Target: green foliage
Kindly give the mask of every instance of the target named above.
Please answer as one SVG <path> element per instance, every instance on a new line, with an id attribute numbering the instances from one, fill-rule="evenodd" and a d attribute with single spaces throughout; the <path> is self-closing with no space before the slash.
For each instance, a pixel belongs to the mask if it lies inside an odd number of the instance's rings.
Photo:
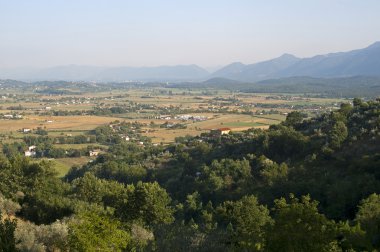
<path id="1" fill-rule="evenodd" d="M 253 196 L 244 196 L 242 199 L 235 202 L 229 201 L 225 201 L 222 205 L 217 208 L 217 214 L 220 219 L 220 223 L 226 226 L 230 225 L 230 230 L 232 227 L 233 233 L 230 242 L 236 247 L 240 249 L 252 251 L 259 251 L 263 249 L 265 242 L 265 234 L 266 228 L 272 224 L 273 222 L 269 215 L 269 211 L 265 206 L 259 205 L 257 198 Z"/>
<path id="2" fill-rule="evenodd" d="M 339 242 L 338 243 L 342 251 L 373 251 L 373 247 L 367 236 L 365 231 L 361 229 L 360 224 L 353 225 L 355 226 L 350 225 L 348 221 L 344 221 L 346 222 L 342 222 L 338 223 L 338 238 Z"/>
<path id="3" fill-rule="evenodd" d="M 202 247 L 205 237 L 196 227 L 190 225 L 186 225 L 179 223 L 174 223 L 170 225 L 159 225 L 156 229 L 154 234 L 155 236 L 155 241 L 150 246 L 152 251 L 181 251 L 188 252 L 201 250 L 198 248 Z"/>
<path id="4" fill-rule="evenodd" d="M 331 132 L 329 136 L 329 143 L 331 148 L 335 149 L 339 148 L 348 135 L 348 131 L 346 126 L 344 122 L 340 121 L 337 121 L 333 126 L 331 130 Z"/>
<path id="5" fill-rule="evenodd" d="M 287 115 L 286 119 L 283 124 L 287 126 L 292 127 L 296 126 L 296 125 L 301 123 L 304 118 L 304 116 L 301 112 L 297 111 L 292 111 Z"/>
<path id="6" fill-rule="evenodd" d="M 8 218 L 3 219 L 2 213 L 0 211 L 0 252 L 13 252 L 18 251 L 16 248 L 16 243 L 15 234 L 14 234 L 17 224 L 15 220 L 11 220 Z"/>
<path id="7" fill-rule="evenodd" d="M 380 195 L 376 194 L 372 194 L 367 198 L 362 200 L 359 206 L 359 210 L 357 214 L 355 219 L 361 226 L 366 232 L 371 242 L 376 249 L 380 249 Z"/>
<path id="8" fill-rule="evenodd" d="M 133 221 L 141 222 L 145 225 L 153 225 L 163 223 L 169 223 L 173 221 L 173 210 L 170 205 L 171 199 L 164 189 L 160 187 L 158 183 L 146 183 L 138 182 L 136 186 L 128 186 L 126 191 L 122 196 L 121 194 L 115 207 L 115 214 L 125 221 L 130 222 L 135 222 Z"/>
<path id="9" fill-rule="evenodd" d="M 73 193 L 71 197 L 91 203 L 95 203 L 102 204 L 103 202 L 107 205 L 110 198 L 124 192 L 124 186 L 116 182 L 112 181 L 103 180 L 96 177 L 91 173 L 86 173 L 83 177 L 75 179 L 72 183 L 73 189 L 72 187 Z"/>
<path id="10" fill-rule="evenodd" d="M 256 162 L 256 168 L 259 169 L 259 173 L 265 184 L 272 186 L 274 183 L 278 182 L 282 182 L 286 181 L 288 173 L 288 167 L 285 162 L 280 164 L 280 165 L 264 156 L 261 156 Z"/>
<path id="11" fill-rule="evenodd" d="M 231 198 L 236 194 L 243 194 L 242 190 L 248 185 L 251 180 L 251 169 L 248 160 L 241 160 L 223 159 L 219 161 L 214 160 L 210 166 L 203 166 L 200 172 L 200 176 L 196 180 L 199 187 L 200 192 L 205 196 L 209 196 L 209 199 L 213 201 L 218 201 L 222 197 L 226 197 L 229 193 Z"/>
<path id="12" fill-rule="evenodd" d="M 81 252 L 90 251 L 123 251 L 130 242 L 131 238 L 130 233 L 125 230 L 119 221 L 103 213 L 89 212 L 82 212 L 69 222 L 69 244 L 70 250 Z"/>
<path id="13" fill-rule="evenodd" d="M 317 208 L 318 202 L 311 200 L 309 196 L 302 196 L 301 199 L 298 199 L 291 195 L 289 204 L 284 197 L 275 201 L 274 218 L 274 224 L 268 232 L 267 239 L 267 247 L 268 251 L 309 251 L 325 251 L 335 239 L 335 224 L 323 215 L 319 213 Z"/>
<path id="14" fill-rule="evenodd" d="M 66 184 L 55 178 L 51 178 L 44 181 L 33 191 L 26 194 L 23 200 L 23 207 L 21 213 L 24 217 L 38 224 L 48 224 L 53 222 L 64 217 L 71 215 L 74 211 L 74 207 L 71 200 L 65 196 L 69 190 L 69 186 Z"/>

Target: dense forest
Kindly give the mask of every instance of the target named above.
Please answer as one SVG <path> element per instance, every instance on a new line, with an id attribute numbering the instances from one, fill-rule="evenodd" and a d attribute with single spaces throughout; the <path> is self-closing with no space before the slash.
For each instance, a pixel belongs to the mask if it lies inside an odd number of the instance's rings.
<path id="1" fill-rule="evenodd" d="M 306 120 L 300 112 L 291 112 L 283 123 L 271 126 L 268 130 L 255 129 L 218 136 L 206 134 L 196 137 L 178 137 L 176 143 L 168 146 L 154 145 L 141 146 L 132 142 L 116 142 L 111 144 L 108 151 L 82 167 L 73 167 L 63 179 L 58 178 L 51 164 L 47 161 L 37 163 L 12 151 L 0 157 L 0 251 L 379 251 L 380 245 L 380 99 L 366 102 L 355 98 L 352 104 L 342 104 L 339 110 Z"/>

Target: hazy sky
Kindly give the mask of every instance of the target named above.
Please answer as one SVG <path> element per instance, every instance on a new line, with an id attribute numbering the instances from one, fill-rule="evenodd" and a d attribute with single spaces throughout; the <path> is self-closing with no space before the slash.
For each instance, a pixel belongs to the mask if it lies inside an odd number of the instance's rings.
<path id="1" fill-rule="evenodd" d="M 279 56 L 284 53 L 290 53 L 302 57 L 331 52 L 363 48 L 380 39 L 380 0 L 119 0 L 0 0 L 0 67 L 9 67 L 30 66 L 41 67 L 71 64 L 109 66 L 147 66 L 189 64 L 197 64 L 201 66 L 216 66 L 238 61 L 245 63 L 251 63 Z"/>

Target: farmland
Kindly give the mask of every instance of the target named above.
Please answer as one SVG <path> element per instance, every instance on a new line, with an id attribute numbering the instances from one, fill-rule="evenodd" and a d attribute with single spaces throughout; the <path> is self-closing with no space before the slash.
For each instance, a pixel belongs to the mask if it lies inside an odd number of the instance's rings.
<path id="1" fill-rule="evenodd" d="M 166 145 L 175 142 L 176 138 L 186 136 L 198 136 L 213 129 L 229 127 L 233 133 L 253 128 L 267 129 L 270 125 L 277 124 L 284 120 L 289 112 L 296 110 L 302 112 L 307 118 L 338 108 L 343 99 L 338 99 L 315 97 L 299 94 L 294 95 L 243 93 L 214 89 L 152 87 L 148 85 L 130 85 L 108 88 L 106 84 L 100 85 L 90 84 L 97 88 L 91 88 L 85 84 L 67 83 L 63 85 L 52 83 L 47 86 L 34 86 L 24 87 L 8 85 L 3 85 L 0 91 L 0 137 L 3 144 L 26 143 L 18 149 L 25 150 L 39 139 L 37 143 L 50 143 L 39 153 L 45 153 L 49 145 L 59 153 L 50 154 L 50 158 L 55 157 L 54 164 L 62 177 L 71 166 L 85 164 L 88 160 L 88 152 L 92 150 L 101 149 L 105 151 L 112 142 L 121 140 L 98 140 L 95 131 L 98 127 L 107 126 L 111 127 L 116 137 L 120 137 L 124 141 L 138 142 L 144 144 Z M 127 124 L 122 131 L 117 131 L 120 123 Z M 46 154 L 41 154 L 42 159 Z"/>

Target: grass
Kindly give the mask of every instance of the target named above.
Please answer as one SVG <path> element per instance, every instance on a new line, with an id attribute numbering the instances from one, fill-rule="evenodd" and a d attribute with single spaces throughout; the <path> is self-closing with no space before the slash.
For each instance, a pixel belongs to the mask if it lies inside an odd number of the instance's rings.
<path id="1" fill-rule="evenodd" d="M 73 166 L 81 166 L 87 163 L 91 160 L 89 157 L 79 157 L 77 158 L 65 158 L 55 159 L 53 160 L 54 166 L 54 167 L 58 173 L 59 178 L 60 177 L 64 177 Z"/>
<path id="2" fill-rule="evenodd" d="M 48 130 L 52 130 L 56 131 L 63 130 L 61 131 L 76 130 L 91 130 L 98 126 L 103 125 L 121 118 L 116 117 L 87 116 L 56 116 L 52 117 L 46 116 L 37 116 L 33 115 L 25 119 L 19 120 L 0 120 L 0 132 L 5 132 L 21 130 L 23 128 L 28 128 L 35 129 L 38 127 L 46 128 Z M 47 121 L 50 120 L 54 122 L 48 123 Z"/>

